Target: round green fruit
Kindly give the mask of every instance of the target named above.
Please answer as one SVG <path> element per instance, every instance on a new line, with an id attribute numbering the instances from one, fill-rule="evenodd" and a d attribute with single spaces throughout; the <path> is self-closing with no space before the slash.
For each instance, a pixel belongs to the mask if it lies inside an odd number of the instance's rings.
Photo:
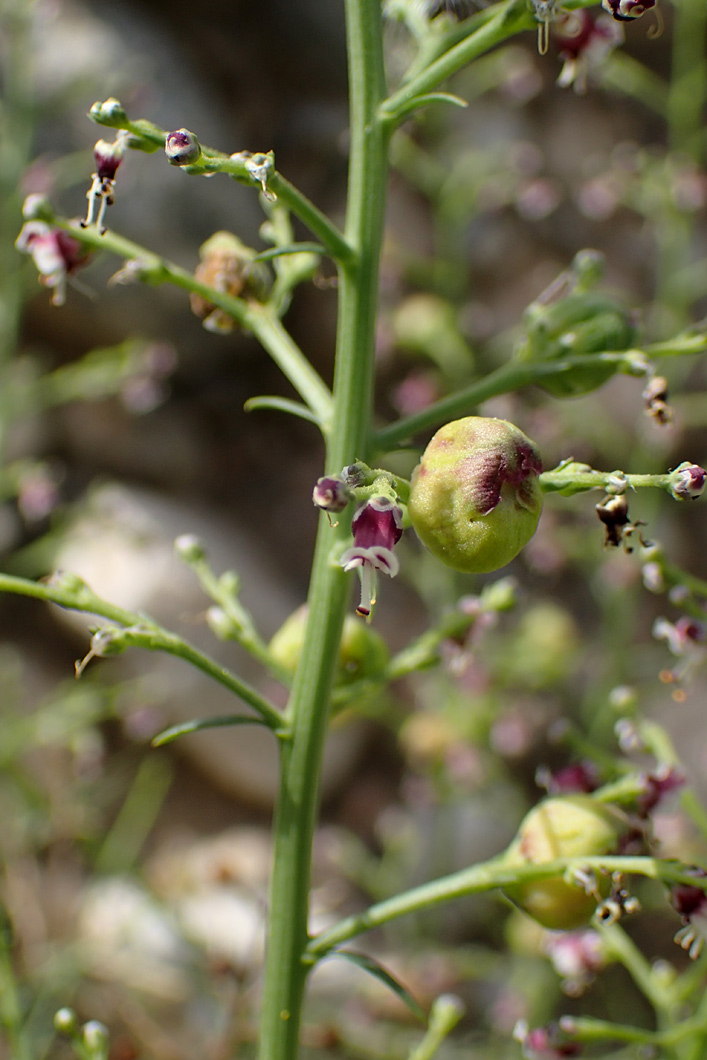
<path id="1" fill-rule="evenodd" d="M 430 551 L 449 567 L 466 573 L 487 573 L 501 568 L 513 560 L 534 534 L 542 508 L 542 494 L 538 479 L 542 465 L 537 447 L 521 430 L 505 420 L 485 417 L 465 417 L 445 425 L 432 438 L 412 476 L 408 512 L 417 535 Z"/>

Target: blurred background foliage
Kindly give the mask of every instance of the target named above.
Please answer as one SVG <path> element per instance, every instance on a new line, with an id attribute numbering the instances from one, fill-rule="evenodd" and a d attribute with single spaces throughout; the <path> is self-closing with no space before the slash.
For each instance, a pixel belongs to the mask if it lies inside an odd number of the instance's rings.
<path id="1" fill-rule="evenodd" d="M 125 606 L 148 611 L 257 680 L 254 663 L 215 641 L 205 624 L 206 598 L 171 549 L 178 533 L 199 532 L 218 573 L 233 566 L 243 579 L 243 596 L 268 639 L 304 598 L 316 520 L 309 498 L 322 454 L 310 425 L 274 412 L 243 412 L 253 394 L 290 392 L 250 336 L 208 334 L 179 291 L 106 285 L 117 263 L 97 257 L 58 311 L 14 246 L 26 194 L 46 192 L 66 215 L 82 215 L 95 130 L 85 118 L 91 102 L 111 96 L 166 128 L 189 127 L 220 150 L 275 150 L 278 169 L 335 218 L 343 214 L 346 175 L 346 84 L 343 5 L 306 0 L 169 1 L 0 0 L 0 459 L 0 548 L 3 570 L 40 578 L 58 565 L 81 572 L 97 592 Z M 70 1055 L 52 1029 L 53 1012 L 66 1003 L 112 1029 L 111 1060 L 249 1057 L 255 1030 L 275 764 L 259 734 L 199 735 L 154 752 L 148 742 L 166 723 L 224 708 L 203 680 L 145 655 L 102 661 L 74 682 L 72 664 L 88 650 L 86 627 L 31 601 L 1 599 L 0 846 L 1 859 L 0 1058 L 27 1060 Z M 562 65 L 555 47 L 539 57 L 532 33 L 484 57 L 451 85 L 469 108 L 430 107 L 394 137 L 379 332 L 380 417 L 413 411 L 507 361 L 520 341 L 522 312 L 587 245 L 606 255 L 604 287 L 634 310 L 643 341 L 661 341 L 707 315 L 705 0 L 661 4 L 664 34 L 654 38 L 649 18 L 626 26 L 626 43 L 591 74 L 585 95 L 555 84 Z M 535 770 L 590 756 L 600 767 L 617 755 L 614 722 L 634 709 L 662 719 L 696 790 L 705 793 L 704 683 L 698 646 L 681 681 L 669 680 L 675 660 L 651 632 L 655 618 L 680 614 L 666 596 L 647 591 L 636 556 L 603 547 L 592 495 L 548 498 L 538 534 L 497 588 L 502 605 L 481 608 L 467 639 L 444 643 L 439 666 L 345 710 L 334 724 L 315 859 L 314 924 L 322 926 L 360 904 L 500 852 L 539 793 Z M 651 1013 L 623 969 L 609 966 L 581 997 L 566 998 L 541 930 L 499 898 L 485 896 L 393 924 L 371 941 L 374 950 L 423 1003 L 449 990 L 463 997 L 467 1013 L 440 1057 L 516 1056 L 508 1038 L 519 1017 L 535 1025 L 569 1010 L 650 1025 Z M 674 419 L 665 426 L 645 414 L 641 380 L 619 376 L 591 394 L 558 402 L 536 387 L 486 403 L 482 412 L 511 419 L 539 444 L 547 469 L 568 456 L 606 470 L 660 472 L 685 460 L 707 463 L 705 359 L 676 357 L 665 364 Z M 258 248 L 262 215 L 252 192 L 229 181 L 194 179 L 134 151 L 122 167 L 109 223 L 120 233 L 193 269 L 201 243 L 224 227 Z M 312 977 L 304 1057 L 406 1057 L 420 1030 L 395 996 L 345 962 L 327 961 Z M 465 597 L 470 608 L 493 581 L 444 571 L 407 534 L 400 546 L 402 573 L 381 599 L 375 627 L 394 652 Z M 707 578 L 704 511 L 648 491 L 631 499 L 631 511 L 674 564 Z M 331 372 L 336 312 L 332 278 L 324 264 L 314 283 L 300 288 L 287 318 L 291 332 L 326 379 Z M 647 886 L 629 931 L 652 959 L 681 963 L 671 939 L 678 922 L 657 890 Z M 705 857 L 704 840 L 672 805 L 655 822 L 663 852 L 690 860 Z M 407 36 L 392 18 L 388 28 L 390 70 L 402 70 Z M 410 471 L 415 453 L 392 457 L 397 471 Z"/>

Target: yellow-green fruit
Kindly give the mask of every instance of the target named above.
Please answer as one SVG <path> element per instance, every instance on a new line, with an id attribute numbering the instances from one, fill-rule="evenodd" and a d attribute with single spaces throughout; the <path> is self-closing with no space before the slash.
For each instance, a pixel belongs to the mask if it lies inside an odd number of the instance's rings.
<path id="1" fill-rule="evenodd" d="M 545 799 L 527 814 L 504 857 L 504 865 L 509 868 L 545 863 L 559 859 L 599 856 L 615 852 L 626 827 L 624 819 L 611 807 L 598 802 L 589 795 L 579 794 Z M 545 927 L 554 930 L 571 930 L 586 924 L 596 908 L 597 898 L 581 885 L 565 878 L 565 873 L 541 879 L 530 880 L 506 887 L 504 891 L 513 902 Z"/>
<path id="2" fill-rule="evenodd" d="M 537 447 L 519 428 L 501 418 L 465 417 L 445 425 L 433 436 L 412 476 L 408 510 L 415 532 L 432 553 L 455 570 L 471 573 L 488 573 L 509 563 L 529 541 L 536 529 L 542 506 L 542 495 L 538 479 L 542 465 Z"/>
<path id="3" fill-rule="evenodd" d="M 389 660 L 389 653 L 385 640 L 363 621 L 350 614 L 345 620 L 335 680 L 335 684 L 347 684 L 364 677 L 374 677 L 382 673 Z M 304 604 L 290 615 L 272 639 L 268 648 L 274 660 L 286 670 L 294 674 L 301 654 L 306 626 L 307 608 Z"/>

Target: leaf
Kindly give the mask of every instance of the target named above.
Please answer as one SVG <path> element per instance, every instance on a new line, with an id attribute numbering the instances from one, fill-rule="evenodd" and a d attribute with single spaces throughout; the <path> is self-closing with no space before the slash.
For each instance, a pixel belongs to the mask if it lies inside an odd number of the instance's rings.
<path id="1" fill-rule="evenodd" d="M 325 253 L 325 249 L 322 245 L 312 242 L 301 242 L 292 244 L 274 247 L 256 255 L 254 260 L 258 262 L 267 261 L 280 256 L 291 255 L 302 253 L 308 253 L 321 254 Z"/>
<path id="2" fill-rule="evenodd" d="M 246 412 L 262 409 L 275 409 L 301 418 L 320 426 L 320 418 L 306 406 L 290 399 L 272 395 L 264 395 L 248 399 L 243 406 Z"/>
<path id="3" fill-rule="evenodd" d="M 458 107 L 466 108 L 468 105 L 467 101 L 451 93 L 439 92 L 435 92 L 415 97 L 404 104 L 396 111 L 396 119 L 399 119 L 410 114 L 419 109 L 433 103 L 450 103 Z"/>
<path id="4" fill-rule="evenodd" d="M 257 716 L 243 715 L 224 715 L 207 718 L 196 719 L 173 726 L 160 733 L 151 740 L 152 747 L 159 747 L 181 736 L 207 729 L 212 728 L 254 724 L 269 727 L 265 721 Z"/>
<path id="5" fill-rule="evenodd" d="M 339 949 L 331 952 L 328 956 L 335 957 L 341 957 L 364 970 L 382 983 L 396 994 L 418 1019 L 425 1022 L 426 1016 L 421 1006 L 410 993 L 392 974 L 387 971 L 373 958 L 367 955 L 353 951 Z"/>

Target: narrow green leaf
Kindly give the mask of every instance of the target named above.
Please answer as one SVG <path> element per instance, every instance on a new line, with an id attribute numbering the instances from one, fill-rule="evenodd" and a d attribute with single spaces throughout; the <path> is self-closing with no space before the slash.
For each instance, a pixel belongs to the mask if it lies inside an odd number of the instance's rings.
<path id="1" fill-rule="evenodd" d="M 364 970 L 394 992 L 420 1021 L 426 1021 L 426 1016 L 422 1008 L 410 993 L 392 974 L 387 971 L 373 958 L 367 955 L 353 951 L 339 949 L 332 952 L 329 956 L 341 957 Z"/>
<path id="2" fill-rule="evenodd" d="M 449 103 L 465 109 L 468 105 L 467 101 L 456 95 L 444 92 L 434 92 L 415 97 L 400 107 L 396 114 L 396 119 L 398 120 L 430 104 L 437 103 Z"/>
<path id="3" fill-rule="evenodd" d="M 254 724 L 270 728 L 265 721 L 257 716 L 241 715 L 224 715 L 201 719 L 196 719 L 173 726 L 165 730 L 153 738 L 151 742 L 153 747 L 159 747 L 181 736 L 207 729 L 212 728 Z"/>
<path id="4" fill-rule="evenodd" d="M 267 261 L 280 256 L 291 255 L 302 253 L 307 253 L 322 254 L 326 253 L 325 248 L 320 244 L 312 242 L 301 242 L 271 248 L 258 254 L 254 259 L 256 261 Z"/>
<path id="5" fill-rule="evenodd" d="M 272 395 L 264 395 L 248 399 L 244 405 L 245 411 L 249 412 L 261 409 L 272 409 L 284 412 L 299 417 L 315 424 L 321 426 L 320 418 L 305 405 L 290 399 Z"/>

